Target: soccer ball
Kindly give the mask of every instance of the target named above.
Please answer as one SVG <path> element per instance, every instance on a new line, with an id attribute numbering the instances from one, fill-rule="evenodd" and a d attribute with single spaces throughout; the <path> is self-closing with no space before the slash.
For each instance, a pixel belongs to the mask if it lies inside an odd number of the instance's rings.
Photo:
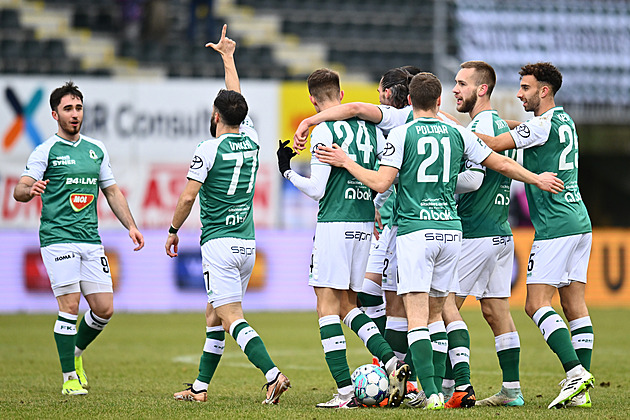
<path id="1" fill-rule="evenodd" d="M 358 400 L 362 403 L 369 406 L 378 404 L 384 400 L 389 394 L 389 383 L 388 376 L 384 369 L 378 366 L 371 364 L 367 364 L 359 367 L 354 371 L 351 377 L 354 388 L 354 393 Z"/>

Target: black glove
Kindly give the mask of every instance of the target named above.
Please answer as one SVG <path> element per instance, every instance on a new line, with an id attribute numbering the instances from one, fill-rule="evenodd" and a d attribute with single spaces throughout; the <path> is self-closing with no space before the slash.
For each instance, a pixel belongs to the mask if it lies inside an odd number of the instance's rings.
<path id="1" fill-rule="evenodd" d="M 297 154 L 292 148 L 288 146 L 290 140 L 287 140 L 283 143 L 282 140 L 279 140 L 279 147 L 277 151 L 278 167 L 280 172 L 283 176 L 286 171 L 291 169 L 290 165 L 290 161 L 293 157 L 297 155 Z"/>

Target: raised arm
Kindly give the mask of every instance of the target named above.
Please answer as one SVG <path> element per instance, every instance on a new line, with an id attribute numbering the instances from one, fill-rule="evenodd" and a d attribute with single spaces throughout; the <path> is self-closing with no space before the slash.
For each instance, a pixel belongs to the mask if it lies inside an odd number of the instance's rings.
<path id="1" fill-rule="evenodd" d="M 212 48 L 220 53 L 224 64 L 226 89 L 235 91 L 241 93 L 240 83 L 234 59 L 234 54 L 236 46 L 236 42 L 226 36 L 227 24 L 224 24 L 222 30 L 221 38 L 217 44 L 209 42 L 204 46 Z"/>
<path id="2" fill-rule="evenodd" d="M 383 116 L 379 107 L 373 104 L 357 102 L 339 105 L 329 108 L 303 120 L 299 125 L 294 135 L 294 149 L 298 152 L 305 149 L 305 145 L 307 141 L 309 128 L 326 121 L 340 121 L 355 117 L 377 124 L 381 122 Z"/>
<path id="3" fill-rule="evenodd" d="M 496 152 L 500 152 L 506 150 L 514 149 L 516 146 L 514 140 L 509 132 L 506 132 L 494 137 L 478 133 L 474 133 L 483 141 L 487 144 L 490 148 Z"/>
<path id="4" fill-rule="evenodd" d="M 144 244 L 143 236 L 138 230 L 130 210 L 126 199 L 120 190 L 116 183 L 112 185 L 102 189 L 110 207 L 123 226 L 129 230 L 129 235 L 133 242 L 137 246 L 133 251 L 137 251 L 143 248 Z"/>

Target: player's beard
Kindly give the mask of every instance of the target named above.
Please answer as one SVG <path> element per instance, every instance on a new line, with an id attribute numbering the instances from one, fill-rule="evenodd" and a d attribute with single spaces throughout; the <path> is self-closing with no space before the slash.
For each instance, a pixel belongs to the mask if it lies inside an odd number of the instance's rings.
<path id="1" fill-rule="evenodd" d="M 467 113 L 471 112 L 474 108 L 476 104 L 477 100 L 477 96 L 475 95 L 471 95 L 470 97 L 466 98 L 462 98 L 462 102 L 461 104 L 457 109 L 457 111 L 463 113 Z"/>
<path id="2" fill-rule="evenodd" d="M 526 99 L 526 103 L 524 105 L 524 110 L 528 112 L 533 111 L 535 112 L 538 107 L 539 107 L 540 103 L 540 99 L 538 95 L 538 91 L 533 95 L 532 94 L 531 98 L 524 98 Z"/>
<path id="3" fill-rule="evenodd" d="M 61 124 L 61 129 L 70 136 L 73 136 L 79 133 L 82 125 L 82 120 L 79 120 L 77 125 L 76 126 L 71 124 L 70 121 L 63 121 Z"/>

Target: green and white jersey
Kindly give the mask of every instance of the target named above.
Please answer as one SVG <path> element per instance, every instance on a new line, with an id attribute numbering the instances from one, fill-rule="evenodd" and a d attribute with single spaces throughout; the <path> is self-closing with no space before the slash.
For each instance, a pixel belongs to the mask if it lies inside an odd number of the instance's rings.
<path id="1" fill-rule="evenodd" d="M 381 121 L 377 124 L 377 128 L 381 129 L 384 135 L 388 136 L 389 132 L 394 128 L 402 125 L 413 120 L 413 117 L 409 120 L 409 115 L 413 116 L 411 105 L 408 105 L 402 108 L 397 108 L 387 105 L 378 105 L 378 107 L 381 111 L 382 115 Z"/>
<path id="2" fill-rule="evenodd" d="M 398 236 L 424 229 L 461 230 L 461 223 L 457 214 L 454 193 L 461 162 L 464 157 L 476 163 L 481 163 L 491 154 L 491 150 L 471 131 L 459 126 L 450 125 L 434 118 L 420 118 L 390 131 L 381 165 L 399 168 L 399 177 L 397 201 Z"/>
<path id="3" fill-rule="evenodd" d="M 464 238 L 476 238 L 496 236 L 511 236 L 512 232 L 508 220 L 511 179 L 499 173 L 469 161 L 464 161 L 461 170 L 478 170 L 485 173 L 484 181 L 478 190 L 460 195 L 458 205 L 458 214 L 461 219 Z M 501 119 L 495 110 L 488 110 L 479 112 L 470 123 L 468 127 L 471 131 L 492 136 L 496 136 L 509 130 L 507 123 Z M 516 159 L 516 149 L 501 152 L 512 159 Z"/>
<path id="4" fill-rule="evenodd" d="M 372 190 L 360 182 L 345 169 L 331 166 L 329 175 L 326 181 L 325 191 L 319 202 L 318 222 L 370 222 L 374 220 L 375 212 L 372 194 Z M 319 145 L 330 146 L 334 143 L 338 145 L 356 162 L 365 168 L 372 169 L 376 168 L 379 143 L 383 147 L 382 133 L 371 123 L 356 118 L 352 118 L 347 120 L 321 123 L 315 127 L 311 135 L 312 152 L 311 167 L 324 166 L 330 166 L 319 161 L 313 152 Z"/>
<path id="5" fill-rule="evenodd" d="M 199 193 L 202 230 L 200 243 L 202 245 L 209 240 L 219 238 L 255 239 L 253 216 L 253 200 L 256 177 L 259 165 L 258 160 L 259 150 L 258 137 L 249 117 L 241 125 L 239 134 L 223 134 L 219 138 L 206 140 L 198 145 L 192 160 L 187 177 L 203 184 Z"/>
<path id="6" fill-rule="evenodd" d="M 548 172 L 555 172 L 564 183 L 564 189 L 559 195 L 543 191 L 531 185 L 525 185 L 531 219 L 535 230 L 535 240 L 549 239 L 585 233 L 592 231 L 590 219 L 578 188 L 578 138 L 573 119 L 560 107 L 554 107 L 541 115 L 533 118 L 510 131 L 517 148 L 523 149 L 523 166 L 535 173 Z"/>
<path id="7" fill-rule="evenodd" d="M 36 180 L 50 180 L 45 191 L 41 196 L 42 206 L 39 234 L 41 247 L 61 243 L 91 243 L 100 244 L 101 240 L 98 231 L 97 200 L 100 188 L 106 188 L 116 183 L 110 165 L 108 153 L 102 142 L 82 135 L 75 143 L 54 135 L 41 144 L 31 153 L 22 176 L 28 176 Z"/>

